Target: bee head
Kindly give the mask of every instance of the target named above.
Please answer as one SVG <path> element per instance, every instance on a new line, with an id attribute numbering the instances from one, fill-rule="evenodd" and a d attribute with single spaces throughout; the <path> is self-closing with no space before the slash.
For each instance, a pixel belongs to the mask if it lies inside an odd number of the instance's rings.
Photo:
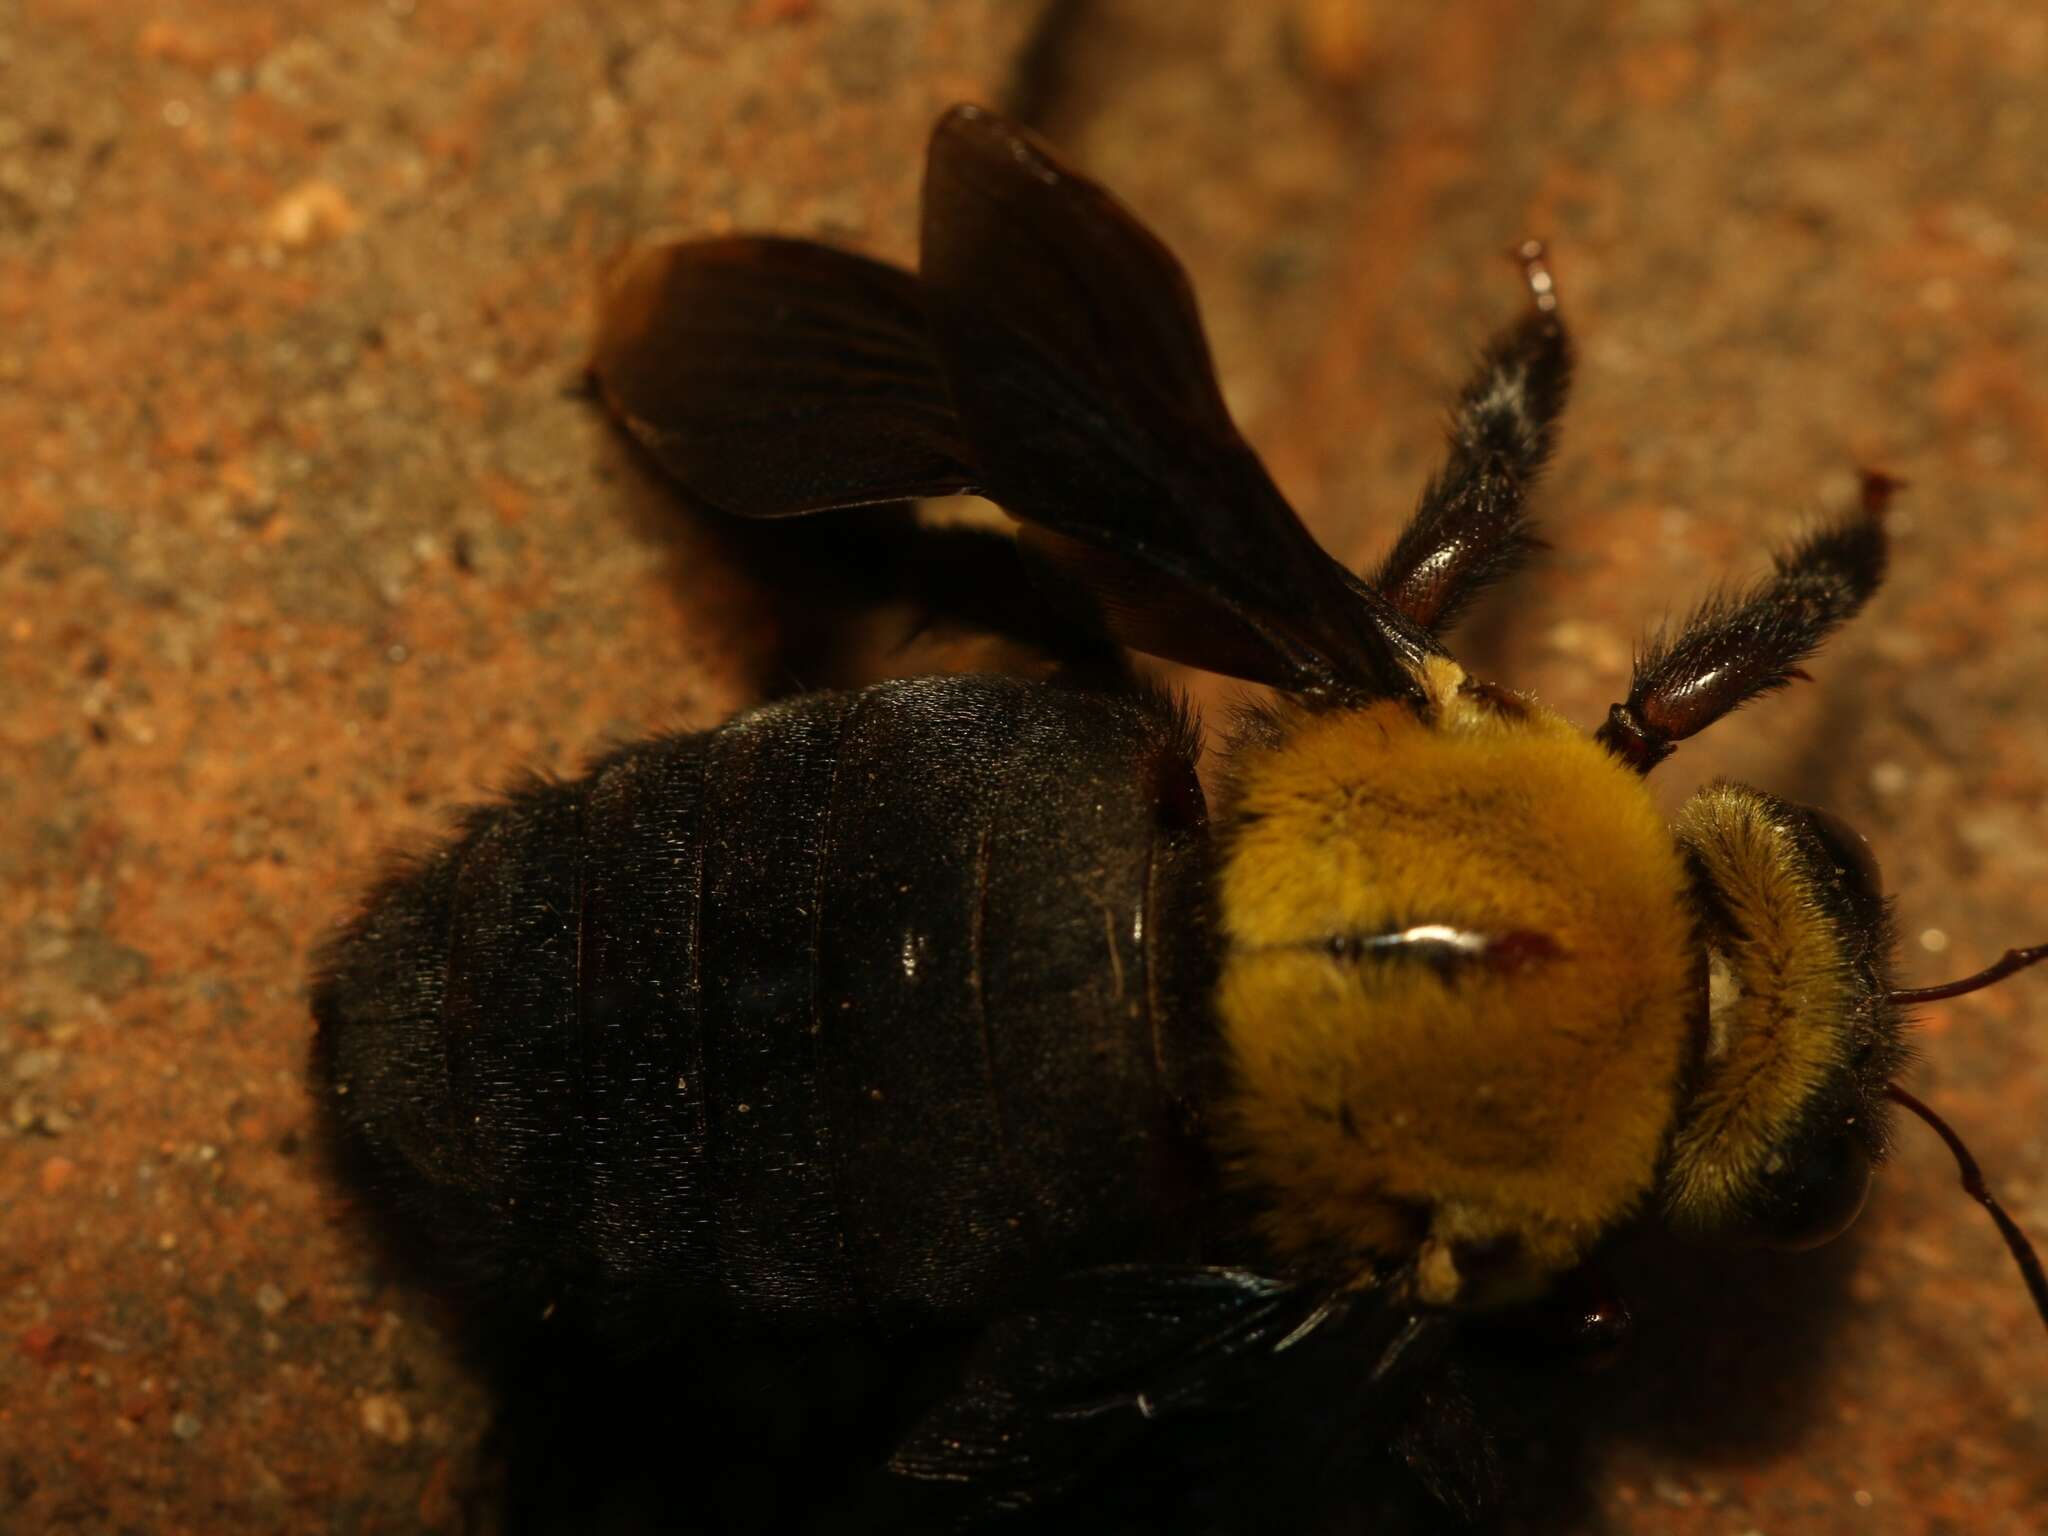
<path id="1" fill-rule="evenodd" d="M 1873 1167 L 1888 1149 L 1890 1109 L 1896 1104 L 1929 1124 L 1954 1153 L 1965 1191 L 1987 1208 L 2014 1258 L 2044 1323 L 2048 1323 L 2048 1277 L 2024 1234 L 1992 1195 L 1967 1147 L 1936 1113 L 1893 1080 L 1909 1058 L 1903 1038 L 1906 1008 L 1973 992 L 2048 958 L 2048 944 L 2010 951 L 1982 972 L 1942 986 L 1899 990 L 1891 981 L 1894 939 L 1876 860 L 1862 838 L 1833 815 L 1738 785 L 1720 784 L 1701 791 L 1684 807 L 1676 831 L 1691 868 L 1709 976 L 1709 998 L 1700 1052 L 1659 1192 L 1666 1217 L 1682 1235 L 1735 1245 L 1803 1249 L 1829 1241 L 1850 1225 L 1862 1208 Z"/>
<path id="2" fill-rule="evenodd" d="M 1689 868 L 1708 978 L 1708 999 L 1694 1068 L 1659 1193 L 1667 1220 L 1688 1237 L 1799 1249 L 1825 1242 L 1846 1227 L 1861 1209 L 1873 1166 L 1886 1153 L 1890 1104 L 1886 1089 L 1906 1060 L 1900 1009 L 1892 999 L 1893 934 L 1875 860 L 1861 836 L 1831 815 L 1747 787 L 1724 783 L 1705 788 L 1686 802 L 1675 829 Z"/>
<path id="3" fill-rule="evenodd" d="M 1872 1166 L 1886 1151 L 1888 1110 L 1894 1104 L 1931 1124 L 1957 1158 L 1966 1191 L 1988 1209 L 2019 1266 L 2037 1310 L 2048 1324 L 2048 1277 L 2024 1236 L 1987 1189 L 1968 1151 L 1937 1115 L 1893 1080 L 1904 1063 L 1902 1009 L 1971 992 L 2048 958 L 2048 945 L 2012 950 L 1981 973 L 1947 985 L 1902 991 L 1890 983 L 1893 938 L 1875 861 L 1859 836 L 1829 814 L 1738 785 L 1721 783 L 1689 800 L 1674 831 L 1689 864 L 1708 994 L 1697 1056 L 1660 1186 L 1663 1212 L 1678 1231 L 1705 1239 L 1793 1248 L 1816 1246 L 1844 1230 L 1861 1209 Z M 1806 676 L 1799 665 L 1876 591 L 1886 565 L 1885 513 L 1901 481 L 1865 470 L 1858 507 L 1777 557 L 1775 574 L 1744 592 L 1710 597 L 1680 628 L 1660 634 L 1638 654 L 1627 700 L 1614 706 L 1595 738 L 1616 758 L 1646 775 L 1684 740 L 1746 703 Z"/>

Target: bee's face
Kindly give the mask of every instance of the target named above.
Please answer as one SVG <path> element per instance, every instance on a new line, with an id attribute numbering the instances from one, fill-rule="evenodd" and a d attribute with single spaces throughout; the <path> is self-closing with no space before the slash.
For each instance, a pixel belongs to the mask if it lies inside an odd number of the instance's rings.
<path id="1" fill-rule="evenodd" d="M 1884 1149 L 1884 1087 L 1902 1062 L 1897 1011 L 1888 999 L 1892 940 L 1875 862 L 1861 838 L 1833 816 L 1741 786 L 1722 784 L 1701 791 L 1684 807 L 1676 831 L 1690 861 L 1710 973 L 1708 1029 L 1661 1194 L 1672 1225 L 1691 1236 L 1792 1247 L 1812 1246 L 1842 1231 L 1860 1210 L 1872 1163 Z"/>

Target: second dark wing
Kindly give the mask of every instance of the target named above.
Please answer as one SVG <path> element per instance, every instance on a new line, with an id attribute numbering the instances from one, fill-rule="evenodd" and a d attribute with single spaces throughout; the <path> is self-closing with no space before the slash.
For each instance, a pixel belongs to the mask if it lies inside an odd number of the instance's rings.
<path id="1" fill-rule="evenodd" d="M 918 282 L 898 268 L 815 243 L 766 237 L 733 237 L 651 248 L 635 255 L 616 277 L 603 310 L 591 371 L 606 403 L 655 459 L 693 495 L 721 511 L 744 517 L 777 517 L 959 492 L 974 483 L 955 414 L 928 339 Z"/>
<path id="2" fill-rule="evenodd" d="M 1027 131 L 979 109 L 960 106 L 934 130 L 924 194 L 921 269 L 933 339 L 984 493 L 1020 519 L 1103 556 L 1059 562 L 1084 583 L 1099 576 L 1127 597 L 1133 571 L 1149 572 L 1160 609 L 1185 612 L 1196 625 L 1194 645 L 1214 647 L 1199 626 L 1228 633 L 1233 651 L 1255 636 L 1268 660 L 1256 678 L 1303 692 L 1412 693 L 1409 665 L 1440 648 L 1377 593 L 1355 581 L 1315 542 L 1236 429 L 1222 400 L 1187 276 L 1167 248 L 1101 186 L 1069 169 Z M 1161 649 L 1160 625 L 1140 612 L 1141 645 Z"/>
<path id="3" fill-rule="evenodd" d="M 1066 1275 L 1026 1308 L 992 1326 L 974 1353 L 958 1392 L 935 1407 L 894 1451 L 889 1473 L 926 1489 L 925 1504 L 952 1528 L 965 1529 L 1003 1513 L 1068 1510 L 1067 1497 L 1085 1490 L 1089 1511 L 1118 1497 L 1143 1504 L 1189 1498 L 1191 1481 L 1202 1483 L 1197 1503 L 1255 1494 L 1267 1501 L 1275 1468 L 1288 1472 L 1291 1492 L 1308 1499 L 1312 1485 L 1350 1438 L 1394 1435 L 1419 1383 L 1434 1366 L 1453 1326 L 1447 1316 L 1387 1305 L 1382 1293 L 1338 1294 L 1233 1268 L 1128 1264 Z"/>

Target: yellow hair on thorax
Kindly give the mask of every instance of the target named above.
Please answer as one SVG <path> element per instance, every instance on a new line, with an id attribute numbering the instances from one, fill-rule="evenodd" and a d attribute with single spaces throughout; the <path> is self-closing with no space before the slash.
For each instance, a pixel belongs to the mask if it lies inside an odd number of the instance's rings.
<path id="1" fill-rule="evenodd" d="M 1756 790 L 1719 783 L 1695 793 L 1682 808 L 1676 829 L 1680 843 L 1699 863 L 1714 898 L 1707 937 L 1713 968 L 1712 1000 L 1704 1062 L 1684 1123 L 1675 1137 L 1662 1195 L 1669 1214 L 1681 1228 L 1709 1231 L 1735 1224 L 1842 1054 L 1844 1037 L 1855 1008 L 1854 981 L 1837 924 L 1828 915 L 1804 862 L 1789 852 L 1790 834 Z"/>
<path id="2" fill-rule="evenodd" d="M 1259 1197 L 1264 1237 L 1283 1260 L 1373 1263 L 1415 1257 L 1424 1300 L 1472 1299 L 1458 1265 L 1491 1251 L 1491 1295 L 1527 1290 L 1569 1265 L 1649 1192 L 1675 1112 L 1676 1085 L 1699 1004 L 1681 860 L 1640 779 L 1565 721 L 1529 702 L 1473 686 L 1447 661 L 1426 669 L 1427 711 L 1393 700 L 1351 710 L 1285 715 L 1275 739 L 1240 750 L 1218 903 L 1225 945 L 1218 1004 L 1235 1075 L 1223 1133 L 1233 1175 Z M 1397 934 L 1428 924 L 1480 935 L 1542 935 L 1551 949 L 1525 963 L 1444 965 L 1396 951 L 1346 952 L 1344 937 Z"/>

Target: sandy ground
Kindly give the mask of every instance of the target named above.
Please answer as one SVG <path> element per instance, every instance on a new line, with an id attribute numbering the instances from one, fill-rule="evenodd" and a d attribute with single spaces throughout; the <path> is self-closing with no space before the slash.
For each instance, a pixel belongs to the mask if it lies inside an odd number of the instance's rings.
<path id="1" fill-rule="evenodd" d="M 1621 692 L 1638 633 L 1852 493 L 1858 464 L 1905 476 L 1891 584 L 1800 687 L 1689 745 L 1660 776 L 1670 798 L 1723 773 L 1833 808 L 1867 832 L 1896 892 L 1906 978 L 1945 980 L 2048 928 L 2048 93 L 2048 20 L 2031 0 L 1846 5 L 1213 3 L 1086 0 L 1053 8 L 988 0 L 678 0 L 644 7 L 0 0 L 0 1530 L 68 1533 L 498 1530 L 485 1393 L 451 1355 L 435 1314 L 384 1270 L 317 1169 L 304 1075 L 308 953 L 389 850 L 525 766 L 569 770 L 608 737 L 714 722 L 777 685 L 771 576 L 661 496 L 571 385 L 605 259 L 651 232 L 775 228 L 907 257 L 923 133 L 952 99 L 1013 103 L 1125 195 L 1189 262 L 1233 408 L 1328 546 L 1361 565 L 1383 548 L 1437 453 L 1437 413 L 1475 347 L 1519 302 L 1506 246 L 1545 235 L 1583 355 L 1577 399 L 1543 506 L 1555 552 L 1464 630 L 1466 658 L 1591 724 Z M 1526 1492 L 1512 1530 L 1721 1535 L 2036 1531 L 2048 1493 L 2048 1349 L 2007 1258 L 1933 1139 L 1910 1129 L 1856 1237 L 1821 1256 L 1736 1262 L 1653 1259 L 1638 1353 L 1604 1379 L 1568 1389 L 1512 1464 Z M 1962 1127 L 2020 1219 L 2048 1236 L 2048 978 L 1927 1010 L 1913 1084 Z"/>

